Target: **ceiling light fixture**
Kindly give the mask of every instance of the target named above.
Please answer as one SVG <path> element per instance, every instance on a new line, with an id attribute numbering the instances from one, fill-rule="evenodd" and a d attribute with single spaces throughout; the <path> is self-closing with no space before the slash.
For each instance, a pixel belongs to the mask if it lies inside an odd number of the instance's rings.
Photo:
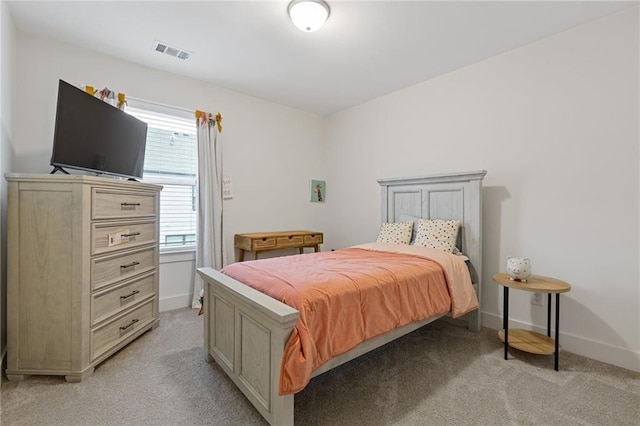
<path id="1" fill-rule="evenodd" d="M 328 4 L 322 0 L 294 0 L 290 2 L 287 10 L 290 17 L 295 26 L 301 30 L 307 32 L 312 32 L 321 28 L 330 15 L 330 9 Z"/>

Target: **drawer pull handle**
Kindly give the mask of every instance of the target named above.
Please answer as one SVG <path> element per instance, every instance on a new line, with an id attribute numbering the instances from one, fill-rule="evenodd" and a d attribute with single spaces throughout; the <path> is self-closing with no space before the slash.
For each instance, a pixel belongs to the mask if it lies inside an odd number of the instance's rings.
<path id="1" fill-rule="evenodd" d="M 124 331 L 131 327 L 136 323 L 139 322 L 139 319 L 132 319 L 130 323 L 125 326 L 120 327 L 120 330 L 123 331 Z"/>
<path id="2" fill-rule="evenodd" d="M 123 265 L 120 266 L 121 269 L 125 269 L 139 265 L 140 263 L 136 261 L 133 262 L 129 264 Z"/>
<path id="3" fill-rule="evenodd" d="M 294 237 L 292 236 L 287 237 L 290 239 L 291 239 Z"/>
<path id="4" fill-rule="evenodd" d="M 268 239 L 266 238 L 262 238 L 262 241 L 266 241 Z"/>
<path id="5" fill-rule="evenodd" d="M 122 296 L 120 296 L 120 299 L 123 300 L 127 299 L 139 293 L 141 291 L 135 290 L 133 290 L 130 294 Z"/>
<path id="6" fill-rule="evenodd" d="M 138 203 L 131 203 L 123 202 L 122 204 L 121 202 L 121 207 L 132 207 L 139 206 L 142 204 Z"/>
<path id="7" fill-rule="evenodd" d="M 123 234 L 120 236 L 124 237 L 128 237 L 140 235 L 140 232 L 131 232 L 133 233 Z"/>

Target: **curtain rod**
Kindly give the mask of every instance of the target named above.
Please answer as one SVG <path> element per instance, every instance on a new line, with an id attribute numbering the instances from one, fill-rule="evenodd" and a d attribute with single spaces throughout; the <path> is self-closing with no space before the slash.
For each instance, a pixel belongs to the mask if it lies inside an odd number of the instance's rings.
<path id="1" fill-rule="evenodd" d="M 126 96 L 125 93 L 119 92 L 118 91 L 118 95 L 122 94 L 126 99 L 131 100 L 135 102 L 138 102 L 150 104 L 169 109 L 179 110 L 186 113 L 192 114 L 194 110 L 181 107 L 165 104 L 159 102 L 153 101 L 148 100 L 132 96 Z M 79 86 L 84 90 L 87 90 L 89 87 L 97 92 L 102 89 L 96 89 L 95 90 L 95 86 L 85 85 L 84 84 Z"/>
<path id="2" fill-rule="evenodd" d="M 195 110 L 195 112 L 192 110 L 180 107 L 172 106 L 157 102 L 143 99 L 131 96 L 126 97 L 131 101 L 145 103 L 155 105 L 164 108 L 179 110 L 183 112 L 188 113 L 195 114 L 196 119 L 200 118 L 202 114 L 208 114 L 209 119 L 216 122 L 219 132 L 222 132 L 222 122 L 223 118 L 220 112 L 214 115 L 214 114 L 199 110 Z"/>

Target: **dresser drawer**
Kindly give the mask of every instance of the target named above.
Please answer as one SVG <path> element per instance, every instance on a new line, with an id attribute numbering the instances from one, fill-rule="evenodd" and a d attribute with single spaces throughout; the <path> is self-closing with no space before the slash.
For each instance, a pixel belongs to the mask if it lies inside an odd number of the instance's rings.
<path id="1" fill-rule="evenodd" d="M 154 302 L 155 298 L 152 299 L 133 310 L 125 314 L 102 326 L 93 329 L 91 333 L 91 359 L 94 360 L 142 328 L 153 322 L 156 315 L 154 307 Z"/>
<path id="2" fill-rule="evenodd" d="M 303 243 L 303 236 L 288 236 L 286 237 L 279 237 L 278 236 L 276 245 L 278 248 L 295 247 L 300 247 Z"/>
<path id="3" fill-rule="evenodd" d="M 96 290 L 111 285 L 139 274 L 151 271 L 157 268 L 157 248 L 154 246 L 149 248 L 145 248 L 133 251 L 128 251 L 124 253 L 120 252 L 114 255 L 91 258 L 91 289 Z"/>
<path id="4" fill-rule="evenodd" d="M 99 254 L 154 243 L 156 243 L 157 239 L 156 230 L 157 228 L 155 219 L 147 221 L 124 222 L 92 223 L 92 255 Z"/>
<path id="5" fill-rule="evenodd" d="M 275 248 L 276 246 L 276 238 L 262 238 L 260 239 L 256 239 L 252 240 L 252 250 L 254 251 L 257 249 Z"/>
<path id="6" fill-rule="evenodd" d="M 156 216 L 157 212 L 157 193 L 153 192 L 115 190 L 103 188 L 94 188 L 92 194 L 92 219 L 100 219 L 123 218 L 135 217 Z"/>
<path id="7" fill-rule="evenodd" d="M 140 301 L 155 295 L 155 290 L 156 272 L 139 277 L 112 288 L 92 294 L 91 307 L 92 326 L 116 314 L 125 310 L 136 303 Z"/>
<path id="8" fill-rule="evenodd" d="M 304 238 L 304 244 L 307 245 L 313 245 L 322 244 L 323 242 L 323 234 L 314 234 L 312 235 L 305 235 Z"/>

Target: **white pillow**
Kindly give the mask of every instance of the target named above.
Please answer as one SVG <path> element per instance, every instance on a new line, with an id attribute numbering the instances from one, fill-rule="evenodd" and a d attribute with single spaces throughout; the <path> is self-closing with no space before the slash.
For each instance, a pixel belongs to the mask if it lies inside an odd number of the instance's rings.
<path id="1" fill-rule="evenodd" d="M 412 234 L 413 222 L 399 222 L 395 223 L 383 223 L 380 230 L 377 241 L 379 243 L 409 244 Z"/>
<path id="2" fill-rule="evenodd" d="M 418 231 L 414 245 L 439 249 L 449 253 L 452 253 L 457 237 L 460 222 L 456 220 L 434 220 L 420 219 L 418 226 Z"/>

